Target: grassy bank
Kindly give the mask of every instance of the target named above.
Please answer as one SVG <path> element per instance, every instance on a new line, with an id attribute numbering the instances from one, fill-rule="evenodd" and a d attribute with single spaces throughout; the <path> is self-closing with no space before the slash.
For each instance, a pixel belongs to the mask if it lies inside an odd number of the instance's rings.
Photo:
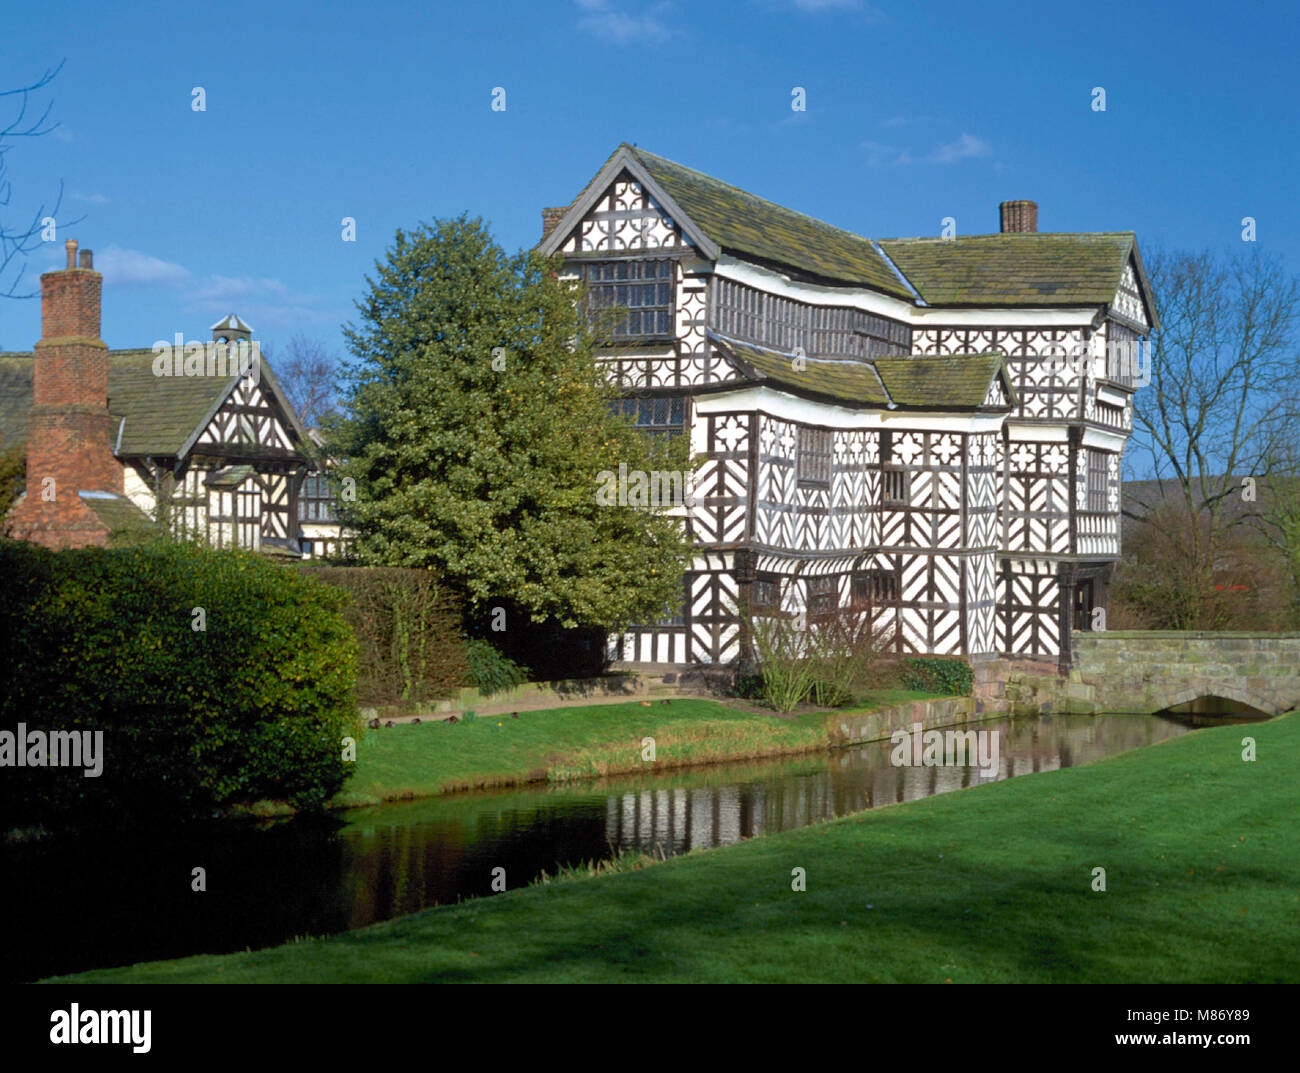
<path id="1" fill-rule="evenodd" d="M 564 708 L 480 717 L 471 722 L 426 722 L 368 731 L 357 747 L 357 770 L 335 802 L 335 806 L 362 805 L 478 787 L 501 786 L 537 780 L 562 780 L 794 754 L 829 747 L 833 742 L 826 712 L 805 713 L 785 718 L 743 711 L 710 699 L 675 699 Z M 872 696 L 872 707 L 884 707 L 923 698 L 928 694 L 898 690 Z M 655 739 L 655 763 L 643 761 L 643 738 Z"/>
<path id="2" fill-rule="evenodd" d="M 1265 723 L 1205 730 L 1088 765 L 988 784 L 589 880 L 561 881 L 433 910 L 354 932 L 251 953 L 197 957 L 63 978 L 80 982 L 433 982 L 791 981 L 1044 982 L 1300 981 L 1300 779 L 1300 714 Z M 1258 761 L 1243 763 L 1241 739 L 1258 741 Z M 807 891 L 791 891 L 791 870 L 806 869 Z M 1106 868 L 1106 892 L 1093 891 L 1093 869 Z"/>

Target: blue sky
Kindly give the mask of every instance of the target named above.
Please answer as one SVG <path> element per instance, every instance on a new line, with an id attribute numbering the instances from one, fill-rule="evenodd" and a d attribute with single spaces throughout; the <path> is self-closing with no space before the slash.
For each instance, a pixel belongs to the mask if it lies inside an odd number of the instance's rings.
<path id="1" fill-rule="evenodd" d="M 1039 201 L 1041 230 L 1136 230 L 1142 245 L 1231 248 L 1240 242 L 1243 216 L 1257 219 L 1258 241 L 1300 271 L 1296 193 L 1297 7 L 1274 3 L 904 3 L 819 0 L 687 3 L 676 0 L 559 0 L 549 3 L 262 3 L 46 3 L 9 5 L 0 23 L 0 90 L 25 84 L 65 60 L 58 78 L 32 104 L 53 103 L 54 133 L 11 143 L 6 223 L 28 216 L 64 182 L 63 220 L 85 217 L 29 261 L 28 281 L 61 262 L 64 237 L 93 248 L 105 279 L 103 336 L 111 347 L 146 346 L 180 332 L 198 339 L 224 314 L 237 311 L 271 345 L 299 332 L 343 352 L 340 329 L 397 229 L 466 210 L 487 220 L 509 250 L 537 241 L 542 206 L 567 203 L 623 139 L 872 238 L 936 233 L 949 215 L 963 234 L 997 230 L 997 202 L 1018 197 Z M 27 349 L 40 335 L 39 302 L 0 301 L 0 349 Z M 357 220 L 357 241 L 341 241 L 342 218 Z M 791 111 L 793 88 L 806 90 L 806 112 Z M 207 111 L 192 110 L 193 87 L 204 87 Z M 490 108 L 495 86 L 506 89 L 504 112 Z M 1093 111 L 1093 87 L 1105 88 L 1106 111 Z"/>

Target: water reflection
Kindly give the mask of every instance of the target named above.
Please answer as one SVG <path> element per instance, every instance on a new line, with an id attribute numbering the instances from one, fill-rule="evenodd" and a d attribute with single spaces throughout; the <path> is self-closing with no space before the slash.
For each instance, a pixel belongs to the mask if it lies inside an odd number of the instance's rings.
<path id="1" fill-rule="evenodd" d="M 77 928 L 26 928 L 4 954 L 4 977 L 25 980 L 84 968 L 273 945 L 297 936 L 340 932 L 463 898 L 490 895 L 493 868 L 505 868 L 508 888 L 523 886 L 562 864 L 602 858 L 621 848 L 670 855 L 804 826 L 868 808 L 951 792 L 983 781 L 977 766 L 895 767 L 886 742 L 808 757 L 505 792 L 464 794 L 359 810 L 321 821 L 284 821 L 259 828 L 225 825 L 170 839 L 125 837 L 111 845 L 74 842 L 7 848 L 1 852 L 8 920 L 77 920 Z M 1158 716 L 1047 716 L 1034 719 L 971 724 L 969 728 L 999 733 L 998 779 L 1073 766 L 1184 734 L 1191 728 Z M 190 870 L 198 864 L 208 871 L 208 891 L 190 891 Z"/>

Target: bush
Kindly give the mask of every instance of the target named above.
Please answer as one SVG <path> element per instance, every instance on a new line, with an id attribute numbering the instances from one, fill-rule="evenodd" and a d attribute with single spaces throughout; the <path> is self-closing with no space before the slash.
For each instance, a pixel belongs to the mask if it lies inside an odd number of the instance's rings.
<path id="1" fill-rule="evenodd" d="M 900 671 L 900 680 L 905 689 L 947 695 L 968 696 L 973 693 L 974 677 L 973 670 L 967 662 L 961 659 L 937 657 L 914 657 L 904 661 Z"/>
<path id="2" fill-rule="evenodd" d="M 891 621 L 867 604 L 837 609 L 834 613 L 813 618 L 787 611 L 769 612 L 759 617 L 749 607 L 741 612 L 758 674 L 745 665 L 737 688 L 752 692 L 778 711 L 790 712 L 807 699 L 823 707 L 837 707 L 853 703 L 868 690 L 880 688 L 893 674 L 894 629 Z M 777 607 L 789 606 L 785 592 L 779 594 Z"/>
<path id="3" fill-rule="evenodd" d="M 14 732 L 21 721 L 31 731 L 103 731 L 103 774 L 89 779 L 77 768 L 4 768 L 0 820 L 4 828 L 195 819 L 236 804 L 268 798 L 285 800 L 300 808 L 318 807 L 340 789 L 351 767 L 342 760 L 342 737 L 357 734 L 355 697 L 356 644 L 341 614 L 339 595 L 255 554 L 157 542 L 126 549 L 85 548 L 53 551 L 27 544 L 0 540 L 0 635 L 7 639 L 7 667 L 0 698 L 0 730 Z"/>
<path id="4" fill-rule="evenodd" d="M 357 693 L 364 703 L 410 702 L 449 697 L 469 680 L 470 671 L 460 627 L 459 601 L 431 570 L 414 568 L 346 566 L 342 567 L 300 567 L 302 573 L 348 594 L 343 614 L 356 637 L 360 651 Z"/>
<path id="5" fill-rule="evenodd" d="M 474 688 L 484 697 L 513 688 L 526 682 L 530 673 L 529 669 L 518 664 L 502 654 L 488 641 L 474 637 L 466 642 L 470 681 Z"/>

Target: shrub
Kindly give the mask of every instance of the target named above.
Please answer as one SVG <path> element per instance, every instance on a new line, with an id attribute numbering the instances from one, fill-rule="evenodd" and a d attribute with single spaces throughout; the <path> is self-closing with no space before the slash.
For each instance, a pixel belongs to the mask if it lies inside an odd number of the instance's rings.
<path id="1" fill-rule="evenodd" d="M 973 693 L 974 677 L 973 670 L 966 661 L 954 658 L 932 657 L 913 657 L 904 661 L 900 671 L 901 682 L 905 689 L 948 695 L 968 696 Z"/>
<path id="2" fill-rule="evenodd" d="M 893 626 L 869 606 L 853 606 L 811 620 L 804 614 L 777 612 L 757 616 L 747 609 L 742 614 L 757 665 L 757 675 L 742 674 L 741 681 L 779 712 L 791 711 L 807 698 L 826 708 L 852 703 L 865 691 L 879 687 L 892 670 L 892 657 L 888 654 L 894 639 Z"/>
<path id="3" fill-rule="evenodd" d="M 235 804 L 273 797 L 306 809 L 318 806 L 340 789 L 351 767 L 342 760 L 341 738 L 358 733 L 354 693 L 356 648 L 337 594 L 255 554 L 157 542 L 126 549 L 89 548 L 54 551 L 26 544 L 0 540 L 0 634 L 7 639 L 7 668 L 0 694 L 0 729 L 13 732 L 21 721 L 31 731 L 103 731 L 103 774 L 89 779 L 78 768 L 5 768 L 1 818 L 5 828 L 194 819 Z"/>
<path id="4" fill-rule="evenodd" d="M 417 568 L 337 566 L 299 568 L 302 573 L 346 593 L 348 598 L 343 614 L 358 640 L 360 656 L 357 692 L 362 701 L 371 703 L 410 702 L 448 697 L 468 681 L 470 672 L 461 631 L 458 599 L 433 571 Z"/>
<path id="5" fill-rule="evenodd" d="M 513 688 L 526 682 L 530 673 L 528 668 L 520 665 L 501 653 L 488 641 L 474 637 L 466 642 L 466 651 L 468 659 L 470 682 L 482 695 L 487 696 Z"/>

